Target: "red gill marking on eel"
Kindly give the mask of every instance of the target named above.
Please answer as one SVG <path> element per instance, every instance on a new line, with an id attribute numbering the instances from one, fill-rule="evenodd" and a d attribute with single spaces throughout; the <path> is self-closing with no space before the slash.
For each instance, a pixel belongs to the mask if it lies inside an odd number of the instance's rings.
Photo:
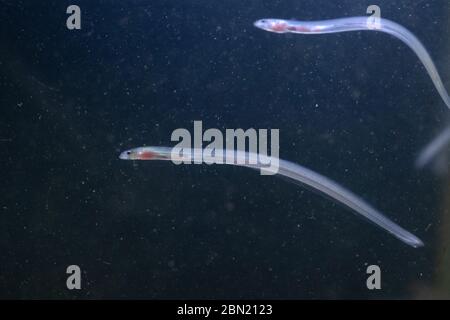
<path id="1" fill-rule="evenodd" d="M 285 23 L 275 23 L 272 27 L 272 31 L 278 32 L 282 32 L 286 30 L 287 24 Z"/>
<path id="2" fill-rule="evenodd" d="M 139 159 L 144 160 L 150 160 L 156 158 L 157 154 L 157 153 L 150 151 L 144 151 L 140 153 L 139 154 Z"/>
<path id="3" fill-rule="evenodd" d="M 291 31 L 304 32 L 311 32 L 311 29 L 305 26 L 299 25 L 297 26 L 289 26 L 288 25 L 287 30 Z"/>

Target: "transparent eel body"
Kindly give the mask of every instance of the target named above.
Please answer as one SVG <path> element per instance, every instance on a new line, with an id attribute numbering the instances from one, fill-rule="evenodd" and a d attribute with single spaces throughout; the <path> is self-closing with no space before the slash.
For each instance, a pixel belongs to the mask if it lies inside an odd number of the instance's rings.
<path id="1" fill-rule="evenodd" d="M 279 33 L 316 34 L 334 33 L 365 30 L 376 31 L 387 33 L 399 39 L 412 49 L 424 66 L 438 92 L 449 109 L 450 107 L 450 98 L 444 86 L 440 76 L 429 54 L 423 45 L 414 34 L 402 26 L 392 21 L 381 18 L 365 17 L 361 16 L 318 21 L 305 21 L 274 19 L 265 19 L 257 20 L 254 24 L 256 27 L 270 32 Z"/>
<path id="2" fill-rule="evenodd" d="M 427 165 L 443 151 L 450 143 L 450 125 L 441 132 L 429 143 L 420 151 L 415 163 L 416 168 L 421 169 Z"/>
<path id="3" fill-rule="evenodd" d="M 367 203 L 357 195 L 335 182 L 328 178 L 300 165 L 281 159 L 277 159 L 279 165 L 276 174 L 288 178 L 292 181 L 307 186 L 320 193 L 327 196 L 364 217 L 373 223 L 391 234 L 405 243 L 415 248 L 423 246 L 423 242 L 416 236 L 404 229 Z M 177 152 L 172 152 L 173 148 L 163 147 L 139 147 L 125 151 L 120 154 L 119 158 L 123 160 L 155 160 L 190 161 L 202 161 L 202 149 L 183 149 L 182 156 Z M 249 164 L 248 158 L 253 157 L 261 157 L 261 155 L 242 151 L 237 151 L 221 150 L 223 155 L 223 160 L 219 164 L 228 164 L 246 167 L 256 169 L 265 169 L 261 161 L 255 164 Z M 263 163 L 268 163 L 269 156 L 264 156 L 266 158 Z"/>

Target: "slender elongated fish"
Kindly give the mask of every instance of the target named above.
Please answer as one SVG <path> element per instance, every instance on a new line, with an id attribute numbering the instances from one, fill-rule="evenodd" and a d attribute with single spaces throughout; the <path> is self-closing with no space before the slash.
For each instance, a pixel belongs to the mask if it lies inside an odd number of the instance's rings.
<path id="1" fill-rule="evenodd" d="M 358 196 L 330 179 L 309 169 L 294 163 L 280 159 L 275 159 L 279 164 L 276 173 L 277 174 L 288 178 L 295 182 L 305 185 L 329 197 L 364 217 L 402 241 L 407 244 L 415 248 L 423 246 L 423 242 L 416 236 L 404 229 L 371 206 Z M 171 152 L 175 149 L 164 147 L 139 147 L 125 151 L 120 154 L 119 158 L 125 160 L 171 160 L 179 163 L 182 161 L 195 162 L 197 161 L 201 163 L 203 159 L 203 154 L 201 149 L 182 149 L 182 152 Z M 262 155 L 258 154 L 240 151 L 220 150 L 215 151 L 223 155 L 223 160 L 218 164 L 228 164 L 263 170 L 268 170 L 260 163 L 269 163 L 272 158 L 266 155 L 264 161 L 258 161 L 254 165 L 247 159 L 261 159 Z"/>
<path id="2" fill-rule="evenodd" d="M 318 21 L 305 21 L 274 19 L 265 19 L 257 20 L 254 24 L 256 27 L 270 32 L 279 33 L 316 34 L 337 33 L 342 32 L 366 30 L 383 32 L 391 35 L 402 41 L 414 51 L 426 69 L 433 83 L 445 104 L 450 108 L 450 98 L 443 84 L 440 76 L 429 54 L 417 37 L 404 27 L 392 21 L 382 18 L 364 17 L 352 17 Z"/>

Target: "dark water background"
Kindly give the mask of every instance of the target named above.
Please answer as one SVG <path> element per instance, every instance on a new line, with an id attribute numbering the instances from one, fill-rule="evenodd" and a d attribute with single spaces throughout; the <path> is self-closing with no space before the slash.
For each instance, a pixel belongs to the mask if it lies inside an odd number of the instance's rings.
<path id="1" fill-rule="evenodd" d="M 413 165 L 416 154 L 447 123 L 448 111 L 415 54 L 399 40 L 378 32 L 357 32 L 316 36 L 278 35 L 257 30 L 251 23 L 260 18 L 274 17 L 312 20 L 365 15 L 367 5 L 379 4 L 382 16 L 401 23 L 423 41 L 449 89 L 449 1 L 318 1 L 203 0 L 189 1 L 7 1 L 0 1 L 0 154 L 0 298 L 407 298 L 449 296 L 448 234 L 447 172 L 417 171 Z M 119 161 L 119 151 L 143 145 L 172 145 L 169 137 L 175 128 L 193 129 L 193 120 L 202 120 L 205 128 L 280 128 L 280 157 L 311 168 L 345 185 L 424 241 L 427 246 L 414 250 L 338 205 L 307 190 L 274 177 L 263 177 L 245 168 L 218 166 L 175 166 L 169 163 Z M 67 265 L 78 264 L 83 271 L 82 290 L 76 292 L 65 289 Z M 366 266 L 377 263 L 382 269 L 382 290 L 370 291 L 366 288 Z M 78 4 L 82 11 L 82 30 L 69 31 L 65 26 L 69 4 Z"/>

